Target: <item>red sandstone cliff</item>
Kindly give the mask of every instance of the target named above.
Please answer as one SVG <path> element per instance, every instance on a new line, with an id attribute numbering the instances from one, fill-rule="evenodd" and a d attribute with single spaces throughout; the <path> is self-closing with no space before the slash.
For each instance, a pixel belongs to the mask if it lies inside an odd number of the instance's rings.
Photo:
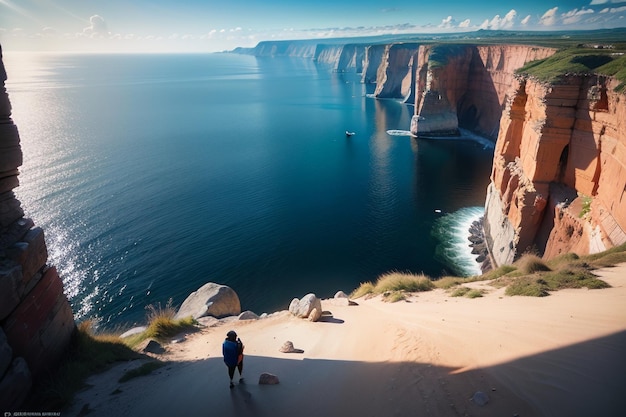
<path id="1" fill-rule="evenodd" d="M 18 185 L 18 167 L 23 163 L 18 130 L 10 118 L 11 108 L 4 84 L 6 77 L 0 48 L 0 146 L 0 410 L 7 411 L 17 409 L 28 393 L 34 380 L 43 375 L 49 370 L 55 368 L 68 345 L 75 326 L 72 310 L 63 291 L 63 284 L 54 267 L 47 266 L 47 251 L 43 230 L 35 226 L 31 220 L 23 218 L 24 213 L 12 190 Z"/>
<path id="2" fill-rule="evenodd" d="M 448 44 L 422 46 L 419 51 L 417 61 L 415 92 L 415 113 L 411 125 L 411 131 L 417 135 L 435 136 L 455 134 L 462 127 L 496 140 L 501 113 L 516 70 L 527 62 L 548 57 L 556 51 L 552 48 L 517 45 L 452 45 Z"/>
<path id="3" fill-rule="evenodd" d="M 495 265 L 511 263 L 524 251 L 537 250 L 548 259 L 568 251 L 584 254 L 601 251 L 626 241 L 626 95 L 614 91 L 619 83 L 608 77 L 592 75 L 566 77 L 557 83 L 548 85 L 515 76 L 515 71 L 527 62 L 548 57 L 555 53 L 555 49 L 520 45 L 438 45 L 420 47 L 417 59 L 415 91 L 416 107 L 410 130 L 418 136 L 454 135 L 461 126 L 497 140 L 491 180 L 487 194 L 484 226 L 487 245 Z"/>
<path id="4" fill-rule="evenodd" d="M 626 242 L 626 95 L 615 91 L 616 81 L 605 76 L 589 75 L 564 77 L 559 83 L 548 85 L 528 79 L 515 80 L 506 107 L 503 111 L 486 204 L 485 227 L 493 259 L 497 265 L 511 262 L 527 249 L 538 249 L 547 259 L 569 251 L 581 254 L 594 253 Z M 590 202 L 590 209 L 583 207 Z"/>

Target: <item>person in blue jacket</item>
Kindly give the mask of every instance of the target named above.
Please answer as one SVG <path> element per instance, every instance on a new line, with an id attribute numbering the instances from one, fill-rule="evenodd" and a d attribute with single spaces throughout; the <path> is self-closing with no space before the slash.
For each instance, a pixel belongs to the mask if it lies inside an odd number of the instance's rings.
<path id="1" fill-rule="evenodd" d="M 227 336 L 222 346 L 224 361 L 228 368 L 228 372 L 230 379 L 230 388 L 234 388 L 233 379 L 236 369 L 238 369 L 240 376 L 239 382 L 244 384 L 244 379 L 242 374 L 243 370 L 243 355 L 244 345 L 238 337 L 235 331 L 232 330 L 227 333 Z"/>

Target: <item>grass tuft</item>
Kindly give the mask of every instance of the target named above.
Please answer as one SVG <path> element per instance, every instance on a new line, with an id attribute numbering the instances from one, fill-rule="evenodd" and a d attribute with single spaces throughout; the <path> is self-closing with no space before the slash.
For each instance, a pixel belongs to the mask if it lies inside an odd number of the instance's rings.
<path id="1" fill-rule="evenodd" d="M 464 296 L 471 290 L 469 287 L 461 286 L 457 288 L 456 288 L 451 292 L 450 296 L 453 297 L 460 297 Z"/>
<path id="2" fill-rule="evenodd" d="M 512 272 L 517 270 L 517 267 L 513 265 L 503 265 L 482 275 L 483 279 L 488 280 L 492 280 L 506 275 Z"/>
<path id="3" fill-rule="evenodd" d="M 351 294 L 351 298 L 359 298 L 366 295 L 377 295 L 396 292 L 416 292 L 429 291 L 435 287 L 430 278 L 422 274 L 418 274 L 393 272 L 381 275 L 378 279 L 375 284 L 368 282 L 362 284 Z"/>
<path id="4" fill-rule="evenodd" d="M 76 392 L 84 387 L 84 381 L 89 376 L 103 371 L 116 362 L 133 360 L 142 357 L 121 341 L 117 335 L 108 333 L 102 334 L 95 334 L 93 330 L 93 322 L 85 321 L 78 324 L 76 331 L 73 337 L 67 354 L 57 370 L 44 379 L 34 387 L 32 397 L 29 402 L 33 407 L 45 410 L 62 409 L 70 404 Z"/>
<path id="5" fill-rule="evenodd" d="M 477 298 L 482 297 L 484 293 L 484 290 L 478 289 L 474 289 L 467 287 L 463 286 L 459 286 L 459 287 L 454 289 L 450 295 L 452 297 L 458 297 Z"/>
<path id="6" fill-rule="evenodd" d="M 467 282 L 467 280 L 463 278 L 446 276 L 448 277 L 443 277 L 438 279 L 434 281 L 433 282 L 436 288 L 446 289 L 446 290 L 457 286 L 464 282 Z"/>
<path id="7" fill-rule="evenodd" d="M 470 299 L 483 297 L 484 291 L 485 290 L 477 289 L 471 289 L 465 296 L 468 298 L 472 298 Z"/>
<path id="8" fill-rule="evenodd" d="M 350 296 L 350 298 L 360 298 L 367 295 L 373 295 L 375 291 L 375 287 L 373 283 L 369 282 L 364 282 L 366 283 L 361 283 L 359 287 L 355 290 L 354 290 Z"/>
<path id="9" fill-rule="evenodd" d="M 377 292 L 382 293 L 389 291 L 398 291 L 415 292 L 428 291 L 434 288 L 433 282 L 426 276 L 422 274 L 417 275 L 409 273 L 392 272 L 383 275 L 379 278 L 376 284 L 376 288 Z"/>
<path id="10" fill-rule="evenodd" d="M 532 276 L 528 276 L 526 277 L 522 277 L 515 280 L 508 285 L 505 291 L 505 295 L 512 296 L 526 296 L 539 297 L 548 296 L 549 292 L 547 291 L 545 283 L 539 278 Z"/>
<path id="11" fill-rule="evenodd" d="M 519 268 L 519 270 L 525 274 L 532 274 L 536 272 L 550 271 L 549 267 L 542 259 L 537 256 L 533 254 L 525 254 L 515 263 Z"/>
<path id="12" fill-rule="evenodd" d="M 387 302 L 393 303 L 406 300 L 406 296 L 404 292 L 402 291 L 393 291 L 389 292 L 385 292 L 383 295 L 383 300 Z"/>
<path id="13" fill-rule="evenodd" d="M 172 304 L 172 299 L 169 299 L 164 307 L 159 303 L 156 305 L 151 304 L 146 307 L 146 317 L 148 325 L 144 332 L 128 337 L 125 341 L 130 347 L 135 347 L 145 340 L 151 338 L 160 341 L 164 340 L 186 331 L 195 330 L 197 322 L 191 317 L 180 319 L 174 319 L 176 311 Z"/>

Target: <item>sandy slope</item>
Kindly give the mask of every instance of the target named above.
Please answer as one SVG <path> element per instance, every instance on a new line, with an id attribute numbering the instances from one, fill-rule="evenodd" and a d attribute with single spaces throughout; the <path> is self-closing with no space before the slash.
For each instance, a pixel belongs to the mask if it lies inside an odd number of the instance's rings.
<path id="1" fill-rule="evenodd" d="M 481 299 L 450 298 L 441 290 L 418 294 L 407 302 L 391 304 L 376 299 L 358 300 L 359 306 L 338 306 L 326 301 L 324 308 L 333 314 L 323 322 L 313 323 L 292 317 L 284 312 L 259 321 L 233 321 L 208 328 L 189 336 L 184 343 L 168 345 L 168 353 L 159 356 L 172 362 L 152 375 L 121 383 L 116 381 L 124 371 L 139 365 L 138 361 L 120 365 L 105 374 L 92 377 L 89 382 L 93 387 L 79 394 L 72 409 L 64 412 L 63 416 L 82 415 L 89 404 L 89 416 L 368 416 L 573 416 L 620 415 L 626 412 L 626 319 L 626 263 L 616 268 L 598 271 L 614 288 L 599 290 L 564 290 L 545 298 L 505 297 L 502 291 L 487 287 L 491 292 Z M 221 357 L 221 345 L 226 332 L 232 328 L 237 331 L 246 345 L 245 371 L 246 383 L 229 390 L 226 370 Z M 281 379 L 277 386 L 259 386 L 257 382 L 261 372 L 271 372 Z M 278 350 L 287 339 L 303 350 L 302 354 L 283 354 Z M 486 393 L 491 401 L 480 407 L 470 399 L 477 390 Z"/>

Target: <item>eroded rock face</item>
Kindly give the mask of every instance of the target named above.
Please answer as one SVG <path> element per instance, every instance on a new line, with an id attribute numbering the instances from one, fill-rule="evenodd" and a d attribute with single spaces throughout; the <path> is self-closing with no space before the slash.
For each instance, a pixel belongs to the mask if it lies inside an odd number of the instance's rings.
<path id="1" fill-rule="evenodd" d="M 412 43 L 399 43 L 386 45 L 382 53 L 380 64 L 377 70 L 375 97 L 380 98 L 388 98 L 408 100 L 412 97 L 413 86 L 415 83 L 415 73 L 413 69 L 413 63 L 417 57 L 419 45 Z"/>
<path id="2" fill-rule="evenodd" d="M 18 184 L 18 167 L 23 163 L 18 130 L 11 118 L 11 106 L 5 88 L 6 74 L 0 49 L 0 286 L 0 409 L 11 410 L 19 407 L 28 394 L 33 381 L 55 369 L 69 345 L 75 326 L 72 309 L 64 293 L 63 283 L 55 268 L 47 265 L 48 255 L 43 230 L 35 226 L 32 220 L 24 218 L 20 202 L 12 191 Z"/>
<path id="3" fill-rule="evenodd" d="M 419 136 L 436 136 L 456 134 L 459 127 L 465 128 L 496 140 L 498 134 L 501 112 L 514 77 L 515 70 L 532 60 L 546 58 L 554 53 L 555 49 L 518 45 L 488 45 L 484 46 L 466 45 L 421 46 L 417 55 L 415 90 L 415 105 L 416 111 L 411 124 L 411 132 Z"/>
<path id="4" fill-rule="evenodd" d="M 580 255 L 601 251 L 626 241 L 626 98 L 624 94 L 615 91 L 616 81 L 606 76 L 567 76 L 557 84 L 547 85 L 528 79 L 516 79 L 502 115 L 499 134 L 495 149 L 492 173 L 486 204 L 485 228 L 489 235 L 488 242 L 496 265 L 510 263 L 527 249 L 537 249 L 548 259 L 570 250 Z"/>

